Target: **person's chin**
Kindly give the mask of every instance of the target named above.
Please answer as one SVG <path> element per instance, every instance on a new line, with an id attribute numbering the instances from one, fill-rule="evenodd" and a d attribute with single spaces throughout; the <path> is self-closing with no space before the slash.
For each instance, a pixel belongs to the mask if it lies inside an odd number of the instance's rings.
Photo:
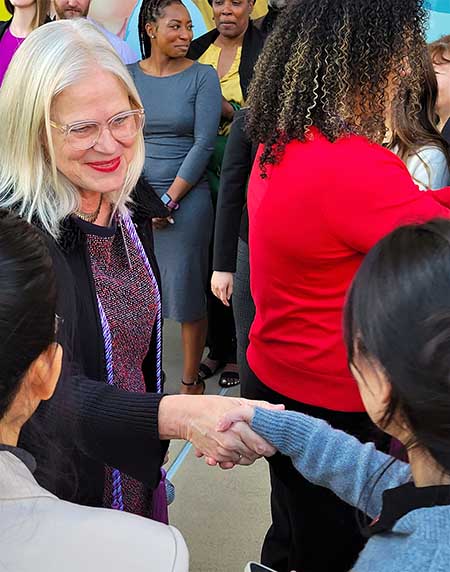
<path id="1" fill-rule="evenodd" d="M 126 170 L 119 169 L 119 171 L 112 173 L 94 173 L 89 176 L 89 184 L 85 185 L 84 188 L 89 188 L 94 191 L 104 193 L 116 192 L 122 190 L 126 179 Z"/>

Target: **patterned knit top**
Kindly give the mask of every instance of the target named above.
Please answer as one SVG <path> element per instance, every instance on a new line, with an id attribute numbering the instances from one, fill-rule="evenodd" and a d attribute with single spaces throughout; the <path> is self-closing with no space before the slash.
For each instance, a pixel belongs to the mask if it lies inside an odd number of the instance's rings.
<path id="1" fill-rule="evenodd" d="M 112 227 L 102 227 L 77 219 L 77 223 L 85 234 L 97 297 L 108 322 L 112 344 L 113 382 L 120 389 L 136 392 L 146 392 L 142 367 L 143 361 L 148 351 L 152 332 L 158 310 L 157 293 L 143 260 L 124 225 L 115 220 Z M 124 510 L 144 516 L 151 516 L 151 491 L 141 483 L 125 474 L 121 474 Z M 103 503 L 105 507 L 112 507 L 112 468 L 105 466 L 105 486 Z"/>

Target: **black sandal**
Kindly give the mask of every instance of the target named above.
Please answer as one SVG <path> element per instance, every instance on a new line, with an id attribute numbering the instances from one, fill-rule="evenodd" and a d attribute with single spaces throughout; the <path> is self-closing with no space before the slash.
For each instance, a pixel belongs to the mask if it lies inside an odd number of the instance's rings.
<path id="1" fill-rule="evenodd" d="M 181 384 L 188 387 L 192 387 L 199 386 L 199 385 L 203 386 L 203 389 L 200 395 L 202 395 L 205 393 L 206 387 L 205 381 L 199 377 L 198 378 L 196 381 L 190 382 L 189 383 L 184 381 L 185 380 L 181 379 Z"/>
<path id="2" fill-rule="evenodd" d="M 238 372 L 228 371 L 224 370 L 221 374 L 218 382 L 220 386 L 224 388 L 228 388 L 236 386 L 240 384 L 240 379 L 239 374 Z"/>
<path id="3" fill-rule="evenodd" d="M 199 378 L 204 381 L 205 380 L 215 375 L 225 364 L 219 360 L 210 360 L 212 361 L 216 361 L 217 362 L 217 366 L 213 369 L 210 368 L 206 363 L 202 362 L 199 365 Z"/>

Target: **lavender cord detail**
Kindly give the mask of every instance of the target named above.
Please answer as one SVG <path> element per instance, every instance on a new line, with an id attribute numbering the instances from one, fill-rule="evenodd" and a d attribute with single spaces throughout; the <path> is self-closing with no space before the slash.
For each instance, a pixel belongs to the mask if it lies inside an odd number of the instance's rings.
<path id="1" fill-rule="evenodd" d="M 119 224 L 123 223 L 133 244 L 137 250 L 151 279 L 155 291 L 158 308 L 156 320 L 156 386 L 158 394 L 162 392 L 162 323 L 161 300 L 159 286 L 142 244 L 136 231 L 134 224 L 129 216 L 121 216 L 119 220 Z M 105 356 L 107 379 L 108 385 L 114 385 L 113 363 L 112 338 L 107 318 L 100 300 L 97 296 L 97 302 L 101 323 L 105 349 Z M 124 511 L 124 504 L 123 497 L 121 472 L 117 469 L 112 469 L 112 501 L 111 508 L 117 510 Z M 165 507 L 168 504 L 164 501 Z"/>
<path id="2" fill-rule="evenodd" d="M 97 296 L 97 300 L 101 323 L 104 341 L 105 351 L 105 357 L 107 377 L 107 381 L 108 385 L 113 385 L 113 365 L 112 342 L 112 338 L 107 318 L 100 300 Z M 119 469 L 112 469 L 112 508 L 118 510 L 123 511 L 124 509 L 121 475 Z"/>
<path id="3" fill-rule="evenodd" d="M 150 277 L 155 291 L 158 308 L 156 320 L 156 387 L 158 393 L 162 393 L 163 388 L 162 385 L 162 311 L 161 298 L 159 286 L 145 251 L 130 216 L 122 216 L 121 220 L 127 230 L 129 236 L 142 259 Z M 165 472 L 162 468 L 162 478 L 158 486 L 153 493 L 152 504 L 152 518 L 163 523 L 168 524 L 168 518 L 167 497 L 165 483 Z"/>
<path id="4" fill-rule="evenodd" d="M 162 387 L 162 320 L 161 299 L 159 286 L 149 261 L 131 218 L 128 216 L 121 216 L 121 220 L 127 230 L 129 236 L 142 259 L 152 281 L 153 286 L 156 293 L 156 297 L 158 308 L 156 323 L 156 383 L 157 393 L 161 393 L 163 388 Z"/>

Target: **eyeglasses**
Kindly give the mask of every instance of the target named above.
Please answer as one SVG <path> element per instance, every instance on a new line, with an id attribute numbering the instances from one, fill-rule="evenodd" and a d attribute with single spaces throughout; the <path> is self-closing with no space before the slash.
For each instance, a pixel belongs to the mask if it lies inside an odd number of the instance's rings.
<path id="1" fill-rule="evenodd" d="M 68 144 L 75 150 L 81 151 L 90 149 L 97 144 L 102 132 L 103 127 L 106 127 L 117 141 L 124 144 L 129 143 L 136 137 L 138 133 L 143 127 L 145 119 L 144 109 L 137 109 L 119 113 L 110 118 L 106 123 L 101 123 L 93 121 L 80 121 L 69 124 L 63 125 L 50 121 L 50 125 L 63 133 Z"/>

